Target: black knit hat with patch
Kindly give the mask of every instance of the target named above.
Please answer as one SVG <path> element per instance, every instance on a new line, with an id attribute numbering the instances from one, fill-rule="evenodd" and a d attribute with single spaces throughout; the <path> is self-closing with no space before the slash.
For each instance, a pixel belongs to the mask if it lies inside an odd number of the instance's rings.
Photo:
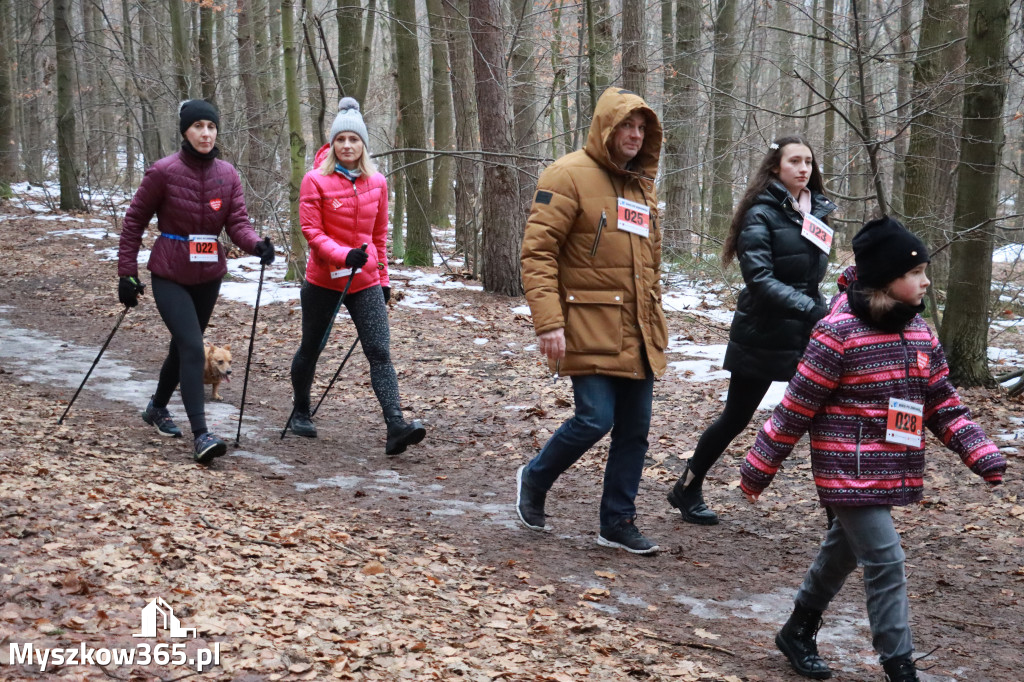
<path id="1" fill-rule="evenodd" d="M 922 263 L 930 263 L 930 257 L 924 242 L 911 232 L 900 222 L 888 216 L 870 221 L 854 236 L 852 243 L 857 269 L 857 279 L 866 286 L 877 289 L 882 288 Z"/>
<path id="2" fill-rule="evenodd" d="M 186 130 L 197 121 L 202 120 L 207 120 L 211 121 L 219 128 L 219 113 L 214 105 L 202 99 L 195 99 L 182 102 L 179 108 L 179 124 L 180 132 L 183 136 Z"/>

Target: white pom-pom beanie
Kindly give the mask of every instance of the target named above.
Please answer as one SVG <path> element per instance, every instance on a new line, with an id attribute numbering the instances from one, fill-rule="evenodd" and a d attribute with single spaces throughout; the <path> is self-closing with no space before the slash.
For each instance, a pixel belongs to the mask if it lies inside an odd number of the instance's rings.
<path id="1" fill-rule="evenodd" d="M 340 132 L 354 132 L 361 138 L 364 146 L 368 146 L 368 135 L 365 123 L 361 115 L 359 102 L 351 97 L 344 97 L 339 102 L 338 107 L 339 111 L 331 127 L 329 140 L 331 144 Z"/>

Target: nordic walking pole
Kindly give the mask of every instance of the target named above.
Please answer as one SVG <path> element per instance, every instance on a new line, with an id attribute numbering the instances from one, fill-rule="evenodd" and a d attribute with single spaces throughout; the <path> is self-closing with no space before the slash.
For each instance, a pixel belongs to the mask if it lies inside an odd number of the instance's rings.
<path id="1" fill-rule="evenodd" d="M 258 314 L 266 264 L 261 263 L 261 267 L 253 320 L 250 336 L 250 340 L 243 384 L 243 391 L 241 399 L 240 410 L 236 435 L 234 446 L 238 448 L 240 441 L 240 434 L 242 425 L 249 373 L 254 344 L 254 338 L 256 331 Z"/>
<path id="2" fill-rule="evenodd" d="M 311 417 L 315 415 L 327 394 L 337 379 L 349 358 L 352 354 L 359 339 L 358 334 L 351 346 L 338 369 L 335 373 L 318 402 L 316 406 L 311 413 Z"/>
<path id="3" fill-rule="evenodd" d="M 98 354 L 86 374 L 81 384 L 78 388 L 58 422 L 59 426 L 63 421 L 93 371 L 122 322 L 130 308 L 127 304 L 119 316 L 115 325 L 103 344 Z"/>
<path id="4" fill-rule="evenodd" d="M 322 352 L 326 345 L 336 317 L 340 308 L 346 297 L 349 289 L 356 273 L 356 269 L 354 267 L 351 272 L 337 304 L 329 325 L 320 344 L 320 351 Z M 295 406 L 293 401 L 293 406 L 285 425 L 281 432 L 280 439 L 284 438 L 290 425 L 295 413 Z M 365 252 L 369 243 L 363 243 L 359 248 Z"/>

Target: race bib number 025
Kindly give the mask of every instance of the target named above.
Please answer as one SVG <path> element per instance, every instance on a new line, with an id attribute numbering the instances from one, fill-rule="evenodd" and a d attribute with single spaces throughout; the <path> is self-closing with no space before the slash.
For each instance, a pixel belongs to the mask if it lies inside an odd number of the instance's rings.
<path id="1" fill-rule="evenodd" d="M 617 209 L 617 226 L 619 230 L 633 233 L 645 238 L 649 238 L 650 228 L 650 209 L 647 205 L 631 201 L 623 198 L 619 198 Z"/>
<path id="2" fill-rule="evenodd" d="M 217 262 L 218 258 L 217 237 L 213 235 L 189 235 L 189 258 L 190 262 Z"/>
<path id="3" fill-rule="evenodd" d="M 890 398 L 887 419 L 886 442 L 906 445 L 916 448 L 920 448 L 923 440 L 923 405 L 915 402 L 894 398 Z"/>

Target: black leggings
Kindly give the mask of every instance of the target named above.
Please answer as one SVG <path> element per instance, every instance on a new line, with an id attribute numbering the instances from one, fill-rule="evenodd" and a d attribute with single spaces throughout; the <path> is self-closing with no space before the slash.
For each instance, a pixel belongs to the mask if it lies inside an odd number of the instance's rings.
<path id="1" fill-rule="evenodd" d="M 770 380 L 750 378 L 734 373 L 731 375 L 724 412 L 704 431 L 697 444 L 694 454 L 689 461 L 689 470 L 694 476 L 692 484 L 701 487 L 706 474 L 723 453 L 730 443 L 749 424 L 761 401 L 767 393 L 771 384 Z"/>
<path id="2" fill-rule="evenodd" d="M 380 285 L 347 294 L 344 303 L 355 325 L 362 349 L 369 362 L 371 384 L 385 416 L 401 411 L 396 372 L 389 357 L 390 336 L 386 306 Z M 308 413 L 310 409 L 310 392 L 318 359 L 329 337 L 342 292 L 305 282 L 300 293 L 302 316 L 302 340 L 292 362 L 291 373 L 295 411 Z"/>
<path id="3" fill-rule="evenodd" d="M 207 432 L 203 379 L 205 358 L 203 334 L 208 324 L 219 293 L 221 279 L 201 284 L 187 286 L 153 275 L 151 279 L 153 298 L 159 312 L 171 335 L 168 353 L 160 372 L 157 388 L 152 398 L 154 407 L 165 408 L 180 380 L 181 396 L 194 437 Z"/>

